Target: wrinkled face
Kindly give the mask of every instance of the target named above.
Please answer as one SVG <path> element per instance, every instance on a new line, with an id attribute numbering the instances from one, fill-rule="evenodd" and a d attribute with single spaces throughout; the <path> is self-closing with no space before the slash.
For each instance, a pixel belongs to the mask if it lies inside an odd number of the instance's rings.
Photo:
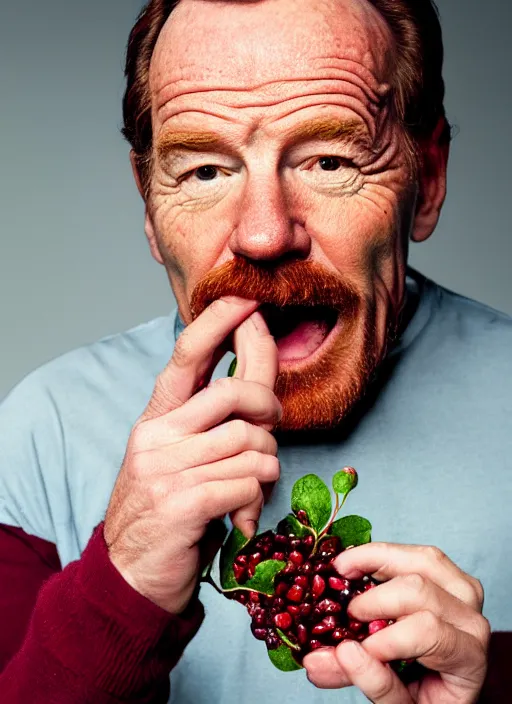
<path id="1" fill-rule="evenodd" d="M 279 347 L 281 374 L 276 387 L 284 406 L 283 428 L 326 427 L 338 422 L 362 391 L 376 364 L 380 361 L 403 302 L 407 241 L 413 221 L 416 190 L 407 158 L 404 135 L 390 108 L 389 75 L 393 42 L 385 22 L 370 4 L 360 0 L 266 0 L 251 3 L 182 0 L 162 30 L 152 61 L 150 81 L 153 105 L 154 163 L 147 227 L 155 256 L 165 264 L 183 320 L 187 323 L 213 297 L 230 292 L 259 300 Z"/>

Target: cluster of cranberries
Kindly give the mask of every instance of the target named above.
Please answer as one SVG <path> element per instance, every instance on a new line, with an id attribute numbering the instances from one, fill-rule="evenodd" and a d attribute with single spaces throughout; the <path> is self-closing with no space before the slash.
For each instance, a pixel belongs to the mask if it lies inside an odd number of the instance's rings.
<path id="1" fill-rule="evenodd" d="M 316 543 L 312 533 L 302 538 L 287 532 L 286 524 L 281 522 L 276 533 L 269 531 L 262 534 L 249 544 L 234 560 L 233 569 L 236 580 L 241 586 L 255 574 L 256 566 L 262 561 L 272 559 L 286 562 L 286 566 L 275 578 L 275 594 L 270 596 L 245 589 L 233 591 L 232 597 L 245 606 L 252 620 L 251 629 L 256 639 L 266 642 L 268 650 L 277 649 L 283 642 L 280 631 L 294 651 L 294 656 L 299 663 L 306 654 L 320 647 L 336 645 L 347 639 L 361 641 L 391 623 L 383 620 L 363 624 L 348 617 L 347 606 L 352 598 L 376 586 L 377 582 L 366 576 L 358 580 L 349 580 L 340 576 L 332 565 L 333 560 L 342 551 L 341 540 L 336 536 L 326 535 Z M 308 525 L 306 513 L 299 511 L 297 517 L 304 525 Z"/>

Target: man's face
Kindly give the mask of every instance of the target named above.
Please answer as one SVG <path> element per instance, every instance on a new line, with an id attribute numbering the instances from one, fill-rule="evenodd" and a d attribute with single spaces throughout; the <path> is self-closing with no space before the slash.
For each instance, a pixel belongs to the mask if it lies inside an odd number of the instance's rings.
<path id="1" fill-rule="evenodd" d="M 198 310 L 214 295 L 232 292 L 271 304 L 262 309 L 278 342 L 281 375 L 276 388 L 284 407 L 283 428 L 325 427 L 337 424 L 362 391 L 376 364 L 380 361 L 403 302 L 407 242 L 414 219 L 416 188 L 408 162 L 404 136 L 388 101 L 392 38 L 384 21 L 370 4 L 360 0 L 265 0 L 253 3 L 182 0 L 161 32 L 152 61 L 150 79 L 153 107 L 154 165 L 146 226 L 155 256 L 165 264 L 182 318 L 187 324 Z M 273 295 L 273 280 L 280 297 Z"/>

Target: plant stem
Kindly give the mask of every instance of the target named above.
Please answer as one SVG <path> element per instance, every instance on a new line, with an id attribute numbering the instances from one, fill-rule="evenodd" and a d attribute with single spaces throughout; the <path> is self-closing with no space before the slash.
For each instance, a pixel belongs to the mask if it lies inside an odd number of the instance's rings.
<path id="1" fill-rule="evenodd" d="M 213 579 L 210 573 L 208 575 L 200 580 L 201 583 L 207 583 L 214 587 L 214 588 L 219 594 L 224 595 L 224 592 L 218 586 Z"/>
<path id="2" fill-rule="evenodd" d="M 347 496 L 346 494 L 342 503 L 340 506 L 339 500 L 339 496 L 340 495 L 336 494 L 336 503 L 331 517 L 327 525 L 322 531 L 318 537 L 318 540 L 328 533 L 329 530 L 333 523 Z"/>

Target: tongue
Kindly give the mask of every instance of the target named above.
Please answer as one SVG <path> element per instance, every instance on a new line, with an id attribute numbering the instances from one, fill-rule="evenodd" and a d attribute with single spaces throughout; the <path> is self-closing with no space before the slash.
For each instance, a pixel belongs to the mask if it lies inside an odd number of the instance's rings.
<path id="1" fill-rule="evenodd" d="M 280 360 L 283 361 L 303 359 L 307 357 L 318 349 L 326 338 L 329 331 L 328 322 L 319 320 L 321 321 L 302 321 L 288 334 L 283 337 L 276 340 Z"/>

